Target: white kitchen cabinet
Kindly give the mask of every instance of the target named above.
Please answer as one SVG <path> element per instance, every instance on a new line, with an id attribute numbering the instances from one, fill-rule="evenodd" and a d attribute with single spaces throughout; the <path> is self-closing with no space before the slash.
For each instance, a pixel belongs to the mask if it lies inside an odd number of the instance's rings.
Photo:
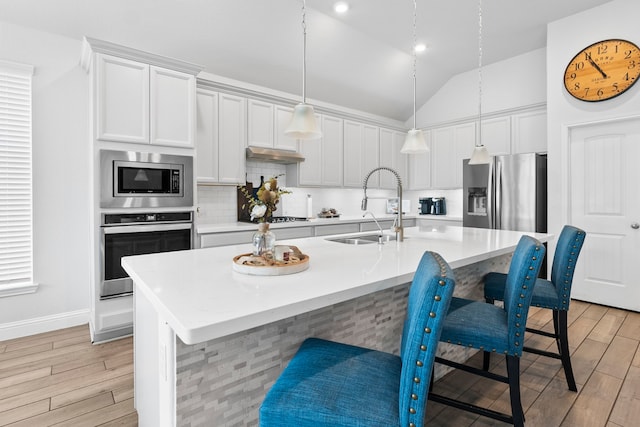
<path id="1" fill-rule="evenodd" d="M 96 54 L 96 97 L 95 102 L 96 118 L 96 136 L 98 140 L 190 147 L 194 147 L 195 135 L 195 76 L 187 73 L 167 69 L 131 60 L 103 54 Z"/>
<path id="2" fill-rule="evenodd" d="M 244 99 L 204 89 L 197 89 L 197 126 L 196 149 L 196 170 L 197 182 L 202 183 L 244 184 L 245 180 L 244 125 L 245 127 Z"/>
<path id="3" fill-rule="evenodd" d="M 284 134 L 291 121 L 293 113 L 293 108 L 279 105 L 275 105 L 275 125 L 274 148 L 279 149 L 293 151 L 298 151 L 298 140 Z"/>
<path id="4" fill-rule="evenodd" d="M 443 218 L 437 215 L 425 215 L 420 217 L 416 221 L 416 225 L 422 229 L 429 230 L 437 230 L 449 226 L 463 226 L 463 222 L 462 218 L 458 218 L 454 219 L 450 218 Z"/>
<path id="5" fill-rule="evenodd" d="M 196 172 L 197 182 L 211 182 L 213 183 L 218 182 L 219 168 L 218 170 L 219 150 L 218 125 L 218 93 L 213 91 L 208 90 L 198 89 L 196 96 Z"/>
<path id="6" fill-rule="evenodd" d="M 360 231 L 360 227 L 358 223 L 344 223 L 342 224 L 316 225 L 315 228 L 315 236 L 325 236 L 337 234 L 341 234 L 356 233 Z"/>
<path id="7" fill-rule="evenodd" d="M 193 147 L 195 139 L 195 77 L 191 75 L 177 71 L 151 66 L 150 71 L 150 116 L 151 144 L 189 147 Z"/>
<path id="8" fill-rule="evenodd" d="M 224 246 L 230 245 L 247 244 L 251 243 L 254 234 L 257 230 L 257 225 L 255 230 L 231 232 L 207 233 L 201 235 L 199 247 L 202 248 Z M 270 230 L 276 235 L 276 244 L 279 244 L 280 241 L 299 238 L 313 237 L 314 233 L 313 227 L 309 226 L 304 226 L 300 227 L 278 228 Z"/>
<path id="9" fill-rule="evenodd" d="M 511 153 L 511 116 L 503 116 L 505 117 L 500 117 L 482 120 L 482 141 L 491 156 L 500 155 L 507 155 Z M 466 158 L 470 158 L 471 154 L 470 152 Z"/>
<path id="10" fill-rule="evenodd" d="M 220 93 L 219 96 L 219 111 L 218 122 L 219 130 L 218 134 L 219 142 L 219 158 L 218 165 L 219 169 L 218 182 L 228 184 L 245 184 L 245 159 L 246 137 L 246 99 L 238 96 Z"/>
<path id="11" fill-rule="evenodd" d="M 363 174 L 358 187 L 362 187 L 364 177 L 372 170 L 376 168 L 380 165 L 380 154 L 379 131 L 378 127 L 370 125 L 364 125 L 363 130 Z M 379 187 L 379 173 L 374 176 L 371 176 L 368 184 L 373 188 Z M 349 164 L 346 163 L 345 162 L 345 171 Z"/>
<path id="12" fill-rule="evenodd" d="M 299 151 L 305 158 L 304 162 L 295 164 L 287 165 L 287 185 L 296 187 L 307 186 L 322 186 L 322 155 L 323 139 L 315 139 L 313 140 L 301 140 L 299 144 Z M 316 114 L 316 121 L 321 124 L 321 116 Z"/>
<path id="13" fill-rule="evenodd" d="M 149 143 L 149 65 L 134 61 L 108 55 L 97 54 L 95 58 L 95 86 L 96 98 L 95 103 L 96 139 L 103 140 L 126 142 Z"/>
<path id="14" fill-rule="evenodd" d="M 321 139 L 322 145 L 322 185 L 328 187 L 341 187 L 343 184 L 343 119 L 330 116 L 322 115 L 322 129 L 323 135 Z"/>
<path id="15" fill-rule="evenodd" d="M 292 239 L 309 237 L 313 237 L 314 233 L 313 227 L 305 226 L 307 227 L 300 227 L 282 228 L 272 229 L 276 237 L 276 244 L 281 241 L 286 240 Z"/>
<path id="16" fill-rule="evenodd" d="M 274 105 L 270 103 L 251 99 L 247 99 L 248 145 L 258 147 L 273 148 L 274 142 Z"/>
<path id="17" fill-rule="evenodd" d="M 431 186 L 431 176 L 432 166 L 431 164 L 432 150 L 431 131 L 423 131 L 423 132 L 427 145 L 429 148 L 429 152 L 425 153 L 407 155 L 409 163 L 409 179 L 408 186 L 404 188 L 411 190 L 420 190 L 429 189 Z"/>
<path id="18" fill-rule="evenodd" d="M 367 173 L 379 165 L 379 131 L 378 127 L 348 120 L 344 120 L 344 187 L 351 187 L 362 188 L 363 180 Z M 379 186 L 378 174 L 370 178 L 368 186 L 374 188 Z"/>
<path id="19" fill-rule="evenodd" d="M 251 243 L 253 236 L 257 230 L 257 225 L 256 230 L 240 231 L 232 232 L 210 233 L 202 234 L 200 237 L 200 248 L 204 248 L 213 247 Z"/>
<path id="20" fill-rule="evenodd" d="M 293 112 L 293 108 L 252 99 L 247 99 L 247 106 L 248 134 L 248 145 L 256 147 L 271 148 L 285 150 L 294 152 L 298 150 L 298 140 L 285 135 L 284 132 L 288 126 L 291 120 Z"/>
<path id="21" fill-rule="evenodd" d="M 316 115 L 316 119 L 320 123 L 322 131 L 322 138 L 314 140 L 300 140 L 299 145 L 299 152 L 304 156 L 305 161 L 287 166 L 287 186 L 302 187 L 306 186 L 315 187 L 341 187 L 343 183 L 343 120 L 332 116 Z"/>
<path id="22" fill-rule="evenodd" d="M 408 188 L 408 157 L 400 152 L 405 140 L 406 133 L 388 129 L 380 128 L 380 166 L 388 167 L 398 172 L 402 181 L 403 187 Z M 378 172 L 380 183 L 380 188 L 389 189 L 397 189 L 397 179 L 392 173 L 386 172 Z"/>
<path id="23" fill-rule="evenodd" d="M 360 223 L 360 232 L 375 231 L 379 231 L 378 226 L 375 221 L 366 221 Z M 393 231 L 393 226 L 396 220 L 390 219 L 383 219 L 378 221 L 378 223 L 384 232 Z M 403 226 L 404 228 L 416 226 L 416 218 L 408 218 L 403 216 Z"/>
<path id="24" fill-rule="evenodd" d="M 462 160 L 470 157 L 475 146 L 476 126 L 474 122 L 434 129 L 432 131 L 432 163 L 433 167 L 432 182 L 432 188 L 462 188 Z"/>
<path id="25" fill-rule="evenodd" d="M 394 220 L 379 220 L 377 225 L 375 221 L 365 222 L 360 223 L 360 232 L 375 231 L 379 232 L 378 223 L 383 232 L 389 232 L 394 223 Z"/>
<path id="26" fill-rule="evenodd" d="M 547 152 L 547 124 L 546 109 L 525 112 L 513 115 L 513 143 L 512 150 L 513 154 L 536 152 Z"/>

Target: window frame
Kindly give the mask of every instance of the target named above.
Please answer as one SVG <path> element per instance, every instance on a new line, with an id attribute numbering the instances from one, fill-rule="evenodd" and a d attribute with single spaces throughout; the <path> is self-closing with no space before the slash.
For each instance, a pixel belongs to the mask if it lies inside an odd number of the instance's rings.
<path id="1" fill-rule="evenodd" d="M 33 255 L 33 179 L 32 130 L 33 104 L 32 99 L 34 66 L 0 60 L 0 219 L 6 224 L 15 224 L 0 226 L 0 297 L 6 297 L 37 292 L 38 284 L 34 282 Z"/>

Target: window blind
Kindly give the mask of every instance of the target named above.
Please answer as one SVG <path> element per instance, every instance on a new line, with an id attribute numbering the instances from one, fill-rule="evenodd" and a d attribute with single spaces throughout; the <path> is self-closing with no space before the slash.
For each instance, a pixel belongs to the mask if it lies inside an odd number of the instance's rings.
<path id="1" fill-rule="evenodd" d="M 32 241 L 32 113 L 31 97 L 33 68 L 30 66 L 0 61 L 0 296 L 13 295 L 22 293 L 33 292 Z"/>

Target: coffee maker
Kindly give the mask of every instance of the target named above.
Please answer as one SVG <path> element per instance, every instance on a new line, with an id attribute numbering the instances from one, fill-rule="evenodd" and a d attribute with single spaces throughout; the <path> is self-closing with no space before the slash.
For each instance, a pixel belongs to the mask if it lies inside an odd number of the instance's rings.
<path id="1" fill-rule="evenodd" d="M 423 215 L 446 215 L 446 205 L 444 197 L 424 197 L 419 199 L 419 213 Z"/>

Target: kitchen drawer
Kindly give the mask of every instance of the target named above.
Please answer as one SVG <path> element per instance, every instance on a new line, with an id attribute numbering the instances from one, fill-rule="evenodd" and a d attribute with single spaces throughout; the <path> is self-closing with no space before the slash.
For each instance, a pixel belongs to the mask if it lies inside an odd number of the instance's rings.
<path id="1" fill-rule="evenodd" d="M 251 244 L 255 231 L 240 231 L 238 232 L 214 233 L 200 235 L 200 247 L 202 248 L 241 244 Z"/>
<path id="2" fill-rule="evenodd" d="M 316 225 L 315 230 L 315 236 L 321 236 L 337 234 L 355 233 L 360 231 L 360 227 L 358 223 L 350 223 L 348 224 L 343 224 L 321 225 Z"/>
<path id="3" fill-rule="evenodd" d="M 276 244 L 281 240 L 309 237 L 313 236 L 313 227 L 291 227 L 287 228 L 270 229 L 275 234 L 276 238 Z"/>
<path id="4" fill-rule="evenodd" d="M 421 218 L 418 220 L 418 224 L 420 227 L 443 226 L 462 226 L 462 219 L 454 219 L 456 220 L 448 219 L 439 219 L 435 218 Z"/>
<path id="5" fill-rule="evenodd" d="M 360 223 L 360 232 L 371 231 L 379 231 L 378 227 L 375 221 L 369 221 Z M 383 231 L 387 231 L 390 230 L 394 222 L 393 220 L 383 220 L 378 222 Z"/>
<path id="6" fill-rule="evenodd" d="M 360 223 L 360 232 L 371 231 L 378 231 L 378 228 L 374 220 Z M 383 231 L 391 230 L 392 226 L 393 226 L 394 220 L 380 220 L 378 222 Z M 403 218 L 403 226 L 404 228 L 416 226 L 416 218 Z"/>
<path id="7" fill-rule="evenodd" d="M 416 218 L 403 218 L 403 226 L 406 227 L 412 227 L 416 226 Z"/>

